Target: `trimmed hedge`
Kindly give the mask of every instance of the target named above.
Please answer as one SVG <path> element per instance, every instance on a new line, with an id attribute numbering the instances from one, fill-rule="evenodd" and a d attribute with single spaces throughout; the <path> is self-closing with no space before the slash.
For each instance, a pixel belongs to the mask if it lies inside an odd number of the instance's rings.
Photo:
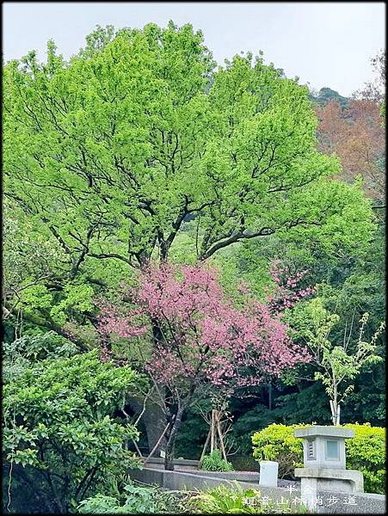
<path id="1" fill-rule="evenodd" d="M 303 467 L 303 447 L 302 440 L 294 437 L 294 429 L 304 427 L 310 425 L 284 425 L 275 423 L 262 430 L 253 434 L 252 438 L 253 448 L 253 457 L 259 462 L 263 460 L 277 461 L 279 464 L 279 468 L 278 472 L 279 478 L 288 477 L 294 478 L 293 474 L 295 467 Z"/>
<path id="2" fill-rule="evenodd" d="M 347 469 L 361 470 L 364 476 L 364 486 L 365 492 L 385 494 L 385 428 L 371 427 L 369 423 L 361 424 L 346 424 L 340 426 L 353 429 L 356 437 L 345 440 Z M 257 461 L 266 460 L 273 460 L 279 462 L 279 478 L 287 476 L 293 478 L 293 471 L 295 467 L 303 467 L 303 447 L 301 439 L 294 437 L 294 430 L 312 425 L 285 425 L 273 424 L 252 436 L 253 450 L 253 456 Z"/>
<path id="3" fill-rule="evenodd" d="M 378 493 L 382 494 L 385 493 L 385 457 L 386 451 L 385 428 L 377 427 L 371 427 L 368 423 L 363 425 L 355 424 L 347 424 L 342 426 L 355 430 L 355 438 L 345 440 L 347 468 L 350 469 L 360 470 L 364 476 L 364 486 L 365 492 Z"/>

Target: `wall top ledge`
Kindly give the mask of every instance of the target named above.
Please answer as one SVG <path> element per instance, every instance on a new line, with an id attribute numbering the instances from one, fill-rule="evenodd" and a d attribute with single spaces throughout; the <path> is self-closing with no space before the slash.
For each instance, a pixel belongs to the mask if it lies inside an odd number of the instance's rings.
<path id="1" fill-rule="evenodd" d="M 295 437 L 332 437 L 349 438 L 354 437 L 354 430 L 347 428 L 340 427 L 334 426 L 321 426 L 315 425 L 310 427 L 297 429 L 294 432 Z"/>
<path id="2" fill-rule="evenodd" d="M 295 468 L 295 476 L 303 478 L 328 478 L 350 480 L 357 480 L 362 477 L 362 473 L 357 470 L 341 470 L 332 468 Z"/>

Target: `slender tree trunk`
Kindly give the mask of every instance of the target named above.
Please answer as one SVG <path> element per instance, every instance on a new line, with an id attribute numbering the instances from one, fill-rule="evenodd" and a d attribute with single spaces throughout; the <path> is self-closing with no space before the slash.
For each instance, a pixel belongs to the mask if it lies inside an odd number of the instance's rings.
<path id="1" fill-rule="evenodd" d="M 167 441 L 164 466 L 165 466 L 165 470 L 174 471 L 174 463 L 173 465 L 174 455 L 175 443 L 178 432 L 181 426 L 183 413 L 184 413 L 184 407 L 179 407 L 174 420 L 173 420 L 171 428 Z"/>
<path id="2" fill-rule="evenodd" d="M 335 387 L 334 392 L 334 400 L 335 416 L 335 420 L 334 424 L 337 425 L 341 424 L 340 423 L 339 405 L 338 400 L 338 396 L 337 387 Z"/>
<path id="3" fill-rule="evenodd" d="M 208 432 L 204 447 L 203 448 L 199 462 L 199 468 L 201 468 L 202 462 L 204 457 L 206 453 L 207 448 L 210 440 L 211 430 L 211 428 L 209 428 L 209 432 Z"/>
<path id="4" fill-rule="evenodd" d="M 331 410 L 332 416 L 332 424 L 335 426 L 340 424 L 339 410 L 338 397 L 337 388 L 338 387 L 334 386 L 333 393 L 333 400 L 330 401 Z"/>
<path id="5" fill-rule="evenodd" d="M 227 457 L 225 448 L 224 443 L 221 427 L 221 422 L 220 424 L 221 419 L 221 415 L 220 417 L 221 412 L 219 411 L 217 411 L 217 429 L 220 445 L 221 450 L 224 460 L 227 461 Z"/>

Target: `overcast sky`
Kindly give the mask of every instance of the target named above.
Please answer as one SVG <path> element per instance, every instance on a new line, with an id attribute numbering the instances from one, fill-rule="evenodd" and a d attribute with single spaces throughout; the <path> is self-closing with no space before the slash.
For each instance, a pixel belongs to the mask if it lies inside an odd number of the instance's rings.
<path id="1" fill-rule="evenodd" d="M 164 27 L 170 18 L 179 25 L 189 22 L 204 33 L 205 41 L 219 64 L 241 51 L 264 52 L 265 61 L 283 69 L 288 77 L 300 76 L 300 83 L 310 83 L 310 88 L 319 89 L 327 85 L 346 97 L 374 77 L 369 59 L 385 46 L 385 2 L 343 2 L 313 3 L 291 2 L 259 3 L 162 2 L 158 3 L 114 2 L 57 2 L 43 3 L 3 2 L 3 51 L 5 60 L 19 58 L 32 49 L 38 50 L 39 57 L 43 58 L 47 40 L 53 38 L 62 54 L 67 58 L 84 46 L 85 36 L 93 30 L 97 24 L 103 26 L 111 24 L 117 27 L 141 27 L 152 21 Z"/>

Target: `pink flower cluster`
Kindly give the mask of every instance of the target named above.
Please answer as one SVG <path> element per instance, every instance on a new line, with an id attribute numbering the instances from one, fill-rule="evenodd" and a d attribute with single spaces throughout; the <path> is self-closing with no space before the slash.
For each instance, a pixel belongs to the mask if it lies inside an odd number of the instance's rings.
<path id="1" fill-rule="evenodd" d="M 298 272 L 291 276 L 287 268 L 281 266 L 279 261 L 273 261 L 271 268 L 271 275 L 277 286 L 275 293 L 271 295 L 267 299 L 271 313 L 278 314 L 287 309 L 293 308 L 298 301 L 311 295 L 315 292 L 315 288 L 310 286 L 301 289 L 300 283 L 305 277 L 308 271 L 306 270 Z"/>
<path id="2" fill-rule="evenodd" d="M 145 368 L 157 381 L 171 388 L 208 384 L 222 388 L 256 385 L 267 375 L 277 376 L 286 368 L 309 360 L 309 353 L 291 342 L 287 334 L 288 327 L 280 320 L 279 315 L 271 309 L 271 304 L 255 303 L 247 296 L 248 302 L 244 309 L 236 309 L 225 297 L 215 270 L 204 266 L 188 266 L 176 267 L 166 264 L 159 267 L 151 267 L 141 273 L 138 288 L 131 291 L 131 300 L 136 308 L 122 317 L 113 306 L 105 305 L 100 318 L 100 331 L 131 339 L 153 334 L 155 340 L 152 355 Z"/>

